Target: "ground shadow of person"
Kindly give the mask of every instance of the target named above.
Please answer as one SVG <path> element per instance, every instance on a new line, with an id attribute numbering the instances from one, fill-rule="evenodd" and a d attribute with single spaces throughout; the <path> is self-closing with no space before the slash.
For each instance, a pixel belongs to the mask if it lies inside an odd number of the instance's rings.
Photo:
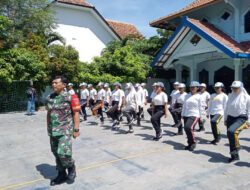
<path id="1" fill-rule="evenodd" d="M 54 166 L 47 164 L 41 164 L 36 166 L 37 171 L 39 171 L 42 176 L 46 179 L 50 179 L 54 178 L 57 174 L 56 166 Z"/>
<path id="2" fill-rule="evenodd" d="M 162 127 L 169 127 L 173 128 L 172 125 L 164 123 L 162 123 Z"/>
<path id="3" fill-rule="evenodd" d="M 141 126 L 140 129 L 143 130 L 152 130 L 153 128 L 154 127 L 146 126 Z"/>
<path id="4" fill-rule="evenodd" d="M 169 140 L 167 141 L 163 141 L 163 143 L 173 146 L 173 149 L 176 150 L 184 150 L 185 146 L 184 144 L 178 142 L 174 142 L 174 141 Z"/>
<path id="5" fill-rule="evenodd" d="M 250 167 L 250 163 L 246 162 L 244 162 L 241 161 L 234 164 L 237 166 L 242 167 Z"/>
<path id="6" fill-rule="evenodd" d="M 200 137 L 195 137 L 198 142 L 198 144 L 210 144 L 212 143 L 208 140 Z"/>
<path id="7" fill-rule="evenodd" d="M 176 136 L 176 133 L 166 130 L 164 130 L 164 135 L 171 136 Z"/>
<path id="8" fill-rule="evenodd" d="M 223 134 L 220 134 L 221 138 L 226 138 L 227 140 L 227 135 Z M 213 135 L 212 132 L 205 132 L 205 134 L 208 134 Z"/>
<path id="9" fill-rule="evenodd" d="M 250 138 L 239 138 L 239 140 L 250 141 Z"/>
<path id="10" fill-rule="evenodd" d="M 152 139 L 156 136 L 145 134 L 135 134 L 135 136 L 139 136 L 144 138 L 141 140 L 154 140 Z"/>
<path id="11" fill-rule="evenodd" d="M 97 124 L 99 123 L 90 121 L 86 123 L 90 126 L 94 125 L 93 126 L 99 125 Z"/>
<path id="12" fill-rule="evenodd" d="M 192 152 L 195 154 L 202 154 L 207 156 L 211 158 L 207 161 L 214 163 L 228 163 L 228 157 L 224 156 L 223 154 L 209 151 L 205 150 L 199 150 Z"/>

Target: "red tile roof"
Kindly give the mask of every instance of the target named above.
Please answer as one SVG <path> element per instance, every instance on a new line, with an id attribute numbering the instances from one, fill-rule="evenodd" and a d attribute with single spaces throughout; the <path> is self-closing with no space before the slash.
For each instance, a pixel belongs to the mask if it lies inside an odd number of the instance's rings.
<path id="1" fill-rule="evenodd" d="M 179 16 L 182 16 L 190 12 L 201 9 L 202 8 L 212 5 L 219 2 L 221 2 L 224 0 L 195 0 L 195 1 L 182 9 L 178 11 L 168 15 L 160 18 L 151 22 L 150 23 L 151 26 L 155 27 L 159 24 L 166 21 L 173 19 Z"/>
<path id="2" fill-rule="evenodd" d="M 125 23 L 116 21 L 114 21 L 106 19 L 107 22 L 112 29 L 119 35 L 121 39 L 123 39 L 129 35 L 138 35 L 139 37 L 143 37 L 143 36 L 136 27 L 132 24 Z"/>
<path id="3" fill-rule="evenodd" d="M 84 0 L 55 0 L 58 2 L 70 4 L 75 5 L 83 6 L 88 7 L 93 7 L 91 8 L 95 7 L 93 5 L 89 3 Z"/>
<path id="4" fill-rule="evenodd" d="M 215 39 L 231 49 L 237 53 L 250 53 L 250 41 L 239 43 L 231 38 L 231 37 L 220 30 L 213 25 L 208 23 L 204 22 L 194 19 L 188 18 L 188 20 Z"/>

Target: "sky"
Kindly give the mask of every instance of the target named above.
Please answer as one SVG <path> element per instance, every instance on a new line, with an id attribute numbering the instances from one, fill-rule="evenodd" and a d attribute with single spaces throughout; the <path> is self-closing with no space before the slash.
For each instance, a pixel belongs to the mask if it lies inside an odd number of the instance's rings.
<path id="1" fill-rule="evenodd" d="M 97 10 L 101 13 L 104 18 L 118 21 L 123 22 L 134 24 L 142 34 L 148 38 L 152 36 L 157 34 L 155 28 L 149 26 L 149 22 L 179 10 L 195 0 L 86 0 L 90 3 L 95 6 Z"/>

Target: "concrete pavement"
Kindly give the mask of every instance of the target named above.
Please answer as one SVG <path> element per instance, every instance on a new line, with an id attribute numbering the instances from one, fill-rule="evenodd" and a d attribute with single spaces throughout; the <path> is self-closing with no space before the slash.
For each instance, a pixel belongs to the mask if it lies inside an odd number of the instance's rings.
<path id="1" fill-rule="evenodd" d="M 241 161 L 232 164 L 228 164 L 229 150 L 225 127 L 221 123 L 220 128 L 222 132 L 222 141 L 218 146 L 210 145 L 208 140 L 212 140 L 212 136 L 209 122 L 206 122 L 206 131 L 200 133 L 196 132 L 195 134 L 199 142 L 197 148 L 193 153 L 183 150 L 186 143 L 186 136 L 172 136 L 178 129 L 170 127 L 173 122 L 170 116 L 166 119 L 162 119 L 164 134 L 163 138 L 158 142 L 152 141 L 154 133 L 148 114 L 142 123 L 142 127 L 135 127 L 135 134 L 126 134 L 125 131 L 129 128 L 125 123 L 119 131 L 111 131 L 111 123 L 109 119 L 102 127 L 92 115 L 87 122 L 82 122 L 80 126 L 81 136 L 77 139 L 73 141 L 73 155 L 78 169 L 76 181 L 73 185 L 65 184 L 51 188 L 49 184 L 51 176 L 56 175 L 55 163 L 54 158 L 50 150 L 49 140 L 46 129 L 46 111 L 40 111 L 34 116 L 27 116 L 22 113 L 18 113 L 0 114 L 0 189 L 13 189 L 36 190 L 56 189 L 113 190 L 142 190 L 189 190 L 207 189 L 205 190 L 229 189 L 250 190 L 250 136 L 249 138 L 250 130 L 244 130 L 240 135 L 240 143 L 242 146 L 240 153 Z"/>

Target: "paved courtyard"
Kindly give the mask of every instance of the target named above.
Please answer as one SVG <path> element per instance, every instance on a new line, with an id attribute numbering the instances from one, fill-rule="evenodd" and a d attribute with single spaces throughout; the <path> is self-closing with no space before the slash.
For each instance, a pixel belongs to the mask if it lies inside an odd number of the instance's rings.
<path id="1" fill-rule="evenodd" d="M 55 176 L 56 172 L 54 158 L 50 151 L 49 140 L 46 130 L 46 111 L 40 111 L 34 116 L 30 117 L 20 113 L 0 114 L 0 189 L 13 189 L 36 190 L 56 189 L 105 190 L 169 190 L 194 190 L 198 189 L 209 190 L 220 190 L 227 189 L 250 190 L 250 130 L 243 131 L 240 136 L 240 141 L 242 148 L 240 153 L 241 161 L 231 164 L 226 163 L 229 155 L 229 151 L 225 128 L 221 123 L 220 127 L 222 131 L 222 141 L 218 146 L 210 145 L 209 142 L 212 138 L 210 127 L 207 121 L 206 126 L 206 131 L 200 133 L 196 132 L 195 134 L 199 142 L 197 148 L 194 152 L 190 152 L 183 150 L 186 143 L 186 136 L 172 136 L 178 130 L 169 126 L 173 123 L 172 118 L 162 119 L 164 134 L 163 138 L 158 142 L 151 141 L 154 135 L 148 114 L 142 123 L 142 127 L 135 127 L 135 134 L 125 134 L 128 126 L 124 123 L 122 128 L 118 131 L 111 131 L 111 122 L 108 120 L 102 128 L 93 116 L 86 122 L 82 122 L 80 126 L 81 136 L 77 139 L 73 141 L 73 155 L 78 169 L 77 174 L 76 182 L 72 185 L 65 184 L 51 188 L 49 184 L 51 177 Z"/>

